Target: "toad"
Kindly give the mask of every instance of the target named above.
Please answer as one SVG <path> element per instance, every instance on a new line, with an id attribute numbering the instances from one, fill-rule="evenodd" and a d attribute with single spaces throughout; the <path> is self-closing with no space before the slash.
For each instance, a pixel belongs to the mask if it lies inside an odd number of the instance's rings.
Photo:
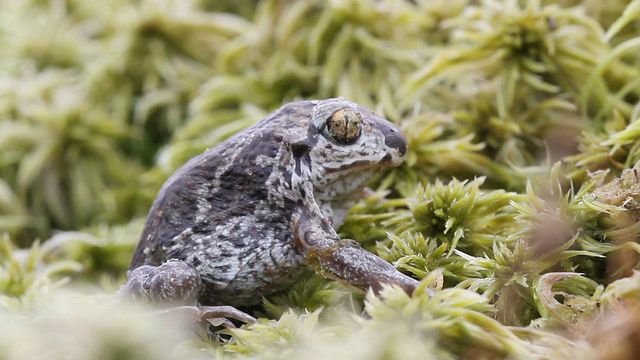
<path id="1" fill-rule="evenodd" d="M 411 294 L 419 282 L 399 272 L 389 263 L 361 247 L 357 242 L 340 238 L 335 230 L 342 224 L 350 208 L 376 173 L 400 165 L 407 154 L 407 139 L 395 125 L 366 108 L 341 98 L 290 102 L 260 121 L 190 160 L 173 174 L 162 187 L 151 209 L 139 243 L 134 253 L 127 282 L 120 290 L 120 295 L 152 302 L 196 307 L 207 316 L 229 317 L 251 322 L 252 318 L 236 309 L 258 304 L 264 296 L 285 290 L 300 278 L 306 267 L 311 266 L 322 275 L 364 290 L 380 291 L 383 284 L 395 284 Z"/>

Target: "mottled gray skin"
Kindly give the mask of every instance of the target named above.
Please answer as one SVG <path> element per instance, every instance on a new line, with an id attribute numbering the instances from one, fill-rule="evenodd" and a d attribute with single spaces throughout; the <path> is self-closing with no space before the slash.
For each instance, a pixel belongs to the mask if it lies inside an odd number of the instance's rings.
<path id="1" fill-rule="evenodd" d="M 379 290 L 382 283 L 395 283 L 411 294 L 417 282 L 394 269 L 390 264 L 362 248 L 354 241 L 340 239 L 334 229 L 340 226 L 353 203 L 374 174 L 400 164 L 408 151 L 405 137 L 393 124 L 363 107 L 343 99 L 288 103 L 261 121 L 189 161 L 169 178 L 160 191 L 151 209 L 141 238 L 133 257 L 129 279 L 120 292 L 157 301 L 187 304 L 247 306 L 258 304 L 263 296 L 289 288 L 310 264 L 322 274 L 359 288 Z M 336 120 L 338 125 L 328 125 L 327 119 Z"/>

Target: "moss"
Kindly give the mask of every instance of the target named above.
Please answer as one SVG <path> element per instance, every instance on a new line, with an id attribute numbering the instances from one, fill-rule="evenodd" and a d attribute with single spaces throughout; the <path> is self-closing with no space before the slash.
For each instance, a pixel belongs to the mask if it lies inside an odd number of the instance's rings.
<path id="1" fill-rule="evenodd" d="M 121 0 L 99 3 L 84 0 L 0 1 L 0 336 L 0 358 L 328 358 L 637 358 L 640 250 L 638 169 L 640 162 L 640 73 L 639 0 L 573 0 L 289 1 Z M 289 100 L 342 96 L 376 110 L 402 127 L 410 144 L 407 161 L 369 184 L 374 190 L 356 204 L 340 230 L 342 237 L 355 239 L 423 284 L 412 298 L 395 288 L 385 288 L 381 297 L 364 296 L 312 274 L 285 293 L 264 299 L 259 323 L 209 336 L 206 327 L 164 321 L 144 310 L 109 306 L 111 295 L 122 282 L 145 216 L 163 180 L 187 159 L 254 122 Z"/>

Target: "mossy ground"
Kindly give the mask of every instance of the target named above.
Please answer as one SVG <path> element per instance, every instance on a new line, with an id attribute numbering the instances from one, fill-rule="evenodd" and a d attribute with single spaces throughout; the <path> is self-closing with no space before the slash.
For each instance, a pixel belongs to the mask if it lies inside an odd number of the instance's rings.
<path id="1" fill-rule="evenodd" d="M 116 0 L 104 2 L 81 0 L 8 0 L 0 5 L 0 359 L 172 358 L 378 358 L 383 359 L 530 358 L 634 359 L 640 356 L 640 10 L 639 0 L 390 0 L 298 1 Z M 147 212 L 161 184 L 180 164 L 291 100 L 341 96 L 376 110 L 401 126 L 411 145 L 406 164 L 375 179 L 373 195 L 356 204 L 341 231 L 423 283 L 413 298 L 392 287 L 379 298 L 353 293 L 334 282 L 312 275 L 285 294 L 264 299 L 260 322 L 212 338 L 182 321 L 112 304 L 111 295 L 121 284 Z M 426 286 L 436 290 L 430 298 Z"/>

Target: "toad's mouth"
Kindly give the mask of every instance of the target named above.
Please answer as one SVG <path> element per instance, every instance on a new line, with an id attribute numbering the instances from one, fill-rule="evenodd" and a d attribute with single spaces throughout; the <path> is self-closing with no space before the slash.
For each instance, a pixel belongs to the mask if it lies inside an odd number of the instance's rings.
<path id="1" fill-rule="evenodd" d="M 377 164 L 364 160 L 360 160 L 347 164 L 345 164 L 335 168 L 323 167 L 325 171 L 325 174 L 331 174 L 343 172 L 348 171 L 355 169 L 364 169 L 372 167 Z"/>
<path id="2" fill-rule="evenodd" d="M 330 167 L 322 166 L 326 174 L 333 174 L 343 172 L 352 173 L 357 170 L 358 171 L 362 171 L 374 168 L 382 170 L 399 166 L 405 159 L 405 157 L 401 155 L 399 156 L 388 153 L 378 161 L 374 162 L 367 160 L 357 160 L 347 164 L 343 164 L 337 167 Z"/>

